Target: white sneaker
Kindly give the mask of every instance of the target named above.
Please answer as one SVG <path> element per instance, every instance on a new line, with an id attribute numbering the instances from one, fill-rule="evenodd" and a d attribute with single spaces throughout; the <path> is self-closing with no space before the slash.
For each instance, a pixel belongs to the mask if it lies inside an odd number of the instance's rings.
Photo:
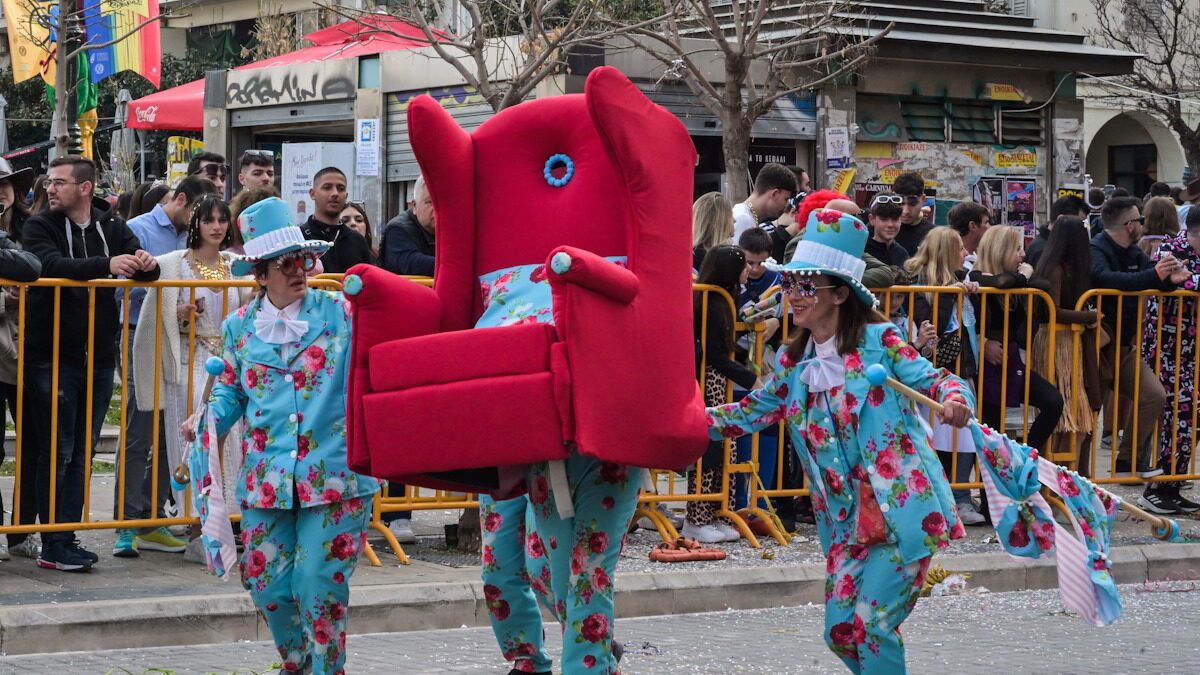
<path id="1" fill-rule="evenodd" d="M 36 559 L 41 554 L 41 546 L 36 535 L 30 535 L 24 541 L 9 548 L 8 551 L 11 555 L 20 556 L 32 559 Z"/>
<path id="2" fill-rule="evenodd" d="M 0 561 L 5 561 L 10 560 L 10 556 L 6 541 L 6 539 L 2 539 L 0 542 Z"/>
<path id="3" fill-rule="evenodd" d="M 389 529 L 400 544 L 411 544 L 416 542 L 416 538 L 411 523 L 411 519 L 398 519 L 393 521 L 389 525 Z"/>
<path id="4" fill-rule="evenodd" d="M 722 541 L 729 542 L 739 541 L 742 537 L 742 534 L 736 528 L 729 524 L 721 522 L 716 522 L 713 526 L 721 532 L 723 537 Z"/>
<path id="5" fill-rule="evenodd" d="M 690 522 L 686 522 L 680 532 L 681 536 L 688 539 L 692 539 L 700 543 L 716 543 L 725 541 L 723 533 L 713 525 L 703 526 L 698 526 Z"/>
<path id="6" fill-rule="evenodd" d="M 977 525 L 985 522 L 985 517 L 977 511 L 973 504 L 961 503 L 956 504 L 956 509 L 964 525 Z"/>

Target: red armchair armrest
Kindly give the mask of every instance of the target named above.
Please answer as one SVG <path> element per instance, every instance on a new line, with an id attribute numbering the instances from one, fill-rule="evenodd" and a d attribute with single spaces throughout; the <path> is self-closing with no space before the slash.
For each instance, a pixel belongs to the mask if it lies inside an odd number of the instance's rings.
<path id="1" fill-rule="evenodd" d="M 569 246 L 561 246 L 552 251 L 547 262 L 547 268 L 550 272 L 547 277 L 552 286 L 560 287 L 564 284 L 574 284 L 622 304 L 630 304 L 639 292 L 639 278 L 628 269 L 589 251 Z"/>
<path id="2" fill-rule="evenodd" d="M 367 365 L 371 347 L 386 342 L 439 332 L 442 315 L 441 301 L 432 289 L 370 265 L 360 264 L 349 269 L 343 283 L 352 308 L 351 364 L 347 388 L 347 445 L 349 466 L 352 470 L 366 474 L 372 474 L 362 410 L 363 396 L 371 390 Z"/>

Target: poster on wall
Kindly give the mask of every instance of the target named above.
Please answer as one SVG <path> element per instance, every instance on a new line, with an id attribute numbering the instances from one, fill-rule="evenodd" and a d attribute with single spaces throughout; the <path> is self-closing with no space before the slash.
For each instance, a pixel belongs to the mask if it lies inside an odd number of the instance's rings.
<path id="1" fill-rule="evenodd" d="M 1037 233 L 1035 213 L 1036 180 L 1031 178 L 1005 180 L 1006 224 L 1022 228 L 1027 243 L 1035 237 Z"/>
<path id="2" fill-rule="evenodd" d="M 315 204 L 309 193 L 316 173 L 326 167 L 347 167 L 354 166 L 354 143 L 342 142 L 311 142 L 309 143 L 283 143 L 282 148 L 282 163 L 281 196 L 290 205 L 296 225 L 303 224 L 314 213 Z M 353 176 L 347 176 L 347 193 L 353 194 Z"/>
<path id="3" fill-rule="evenodd" d="M 850 164 L 850 150 L 849 131 L 848 127 L 829 127 L 825 133 L 825 144 L 827 169 L 841 169 L 848 168 Z"/>
<path id="4" fill-rule="evenodd" d="M 990 215 L 991 224 L 1004 224 L 1005 198 L 1004 178 L 983 176 L 977 179 L 971 189 L 972 200 L 988 208 Z"/>
<path id="5" fill-rule="evenodd" d="M 174 186 L 187 176 L 187 167 L 192 157 L 204 151 L 204 144 L 202 140 L 186 137 L 172 136 L 167 139 L 168 166 L 167 179 L 167 185 Z"/>

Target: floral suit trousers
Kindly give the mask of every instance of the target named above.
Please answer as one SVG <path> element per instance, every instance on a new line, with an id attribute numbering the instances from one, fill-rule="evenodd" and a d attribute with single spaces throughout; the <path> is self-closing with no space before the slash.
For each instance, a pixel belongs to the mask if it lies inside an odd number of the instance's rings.
<path id="1" fill-rule="evenodd" d="M 256 606 L 265 619 L 283 663 L 280 672 L 301 672 L 307 662 L 313 675 L 339 675 L 344 673 L 347 619 L 351 577 L 360 552 L 365 545 L 365 532 L 371 515 L 370 500 L 357 499 L 304 508 L 276 509 L 253 508 L 244 510 L 242 515 L 243 579 Z"/>
<path id="2" fill-rule="evenodd" d="M 895 544 L 862 545 L 857 543 L 853 528 L 839 528 L 842 532 L 830 531 L 827 514 L 820 514 L 818 520 L 823 542 L 833 542 L 828 548 L 825 593 L 825 640 L 830 648 L 855 675 L 902 675 L 906 672 L 905 651 L 899 627 L 911 612 L 919 596 L 931 558 L 926 557 L 907 565 L 903 564 L 899 549 Z"/>
<path id="3" fill-rule="evenodd" d="M 612 581 L 625 534 L 636 507 L 640 488 L 640 470 L 583 456 L 574 451 L 564 462 L 574 510 L 574 517 L 561 518 L 554 500 L 568 497 L 551 492 L 548 463 L 533 464 L 529 478 L 529 499 L 532 509 L 535 530 L 528 538 L 526 548 L 543 546 L 549 561 L 554 611 L 563 628 L 562 672 L 567 675 L 578 673 L 606 675 L 617 672 L 617 663 L 611 651 L 614 618 Z"/>
<path id="4" fill-rule="evenodd" d="M 523 672 L 551 672 L 552 662 L 545 649 L 539 600 L 553 612 L 553 600 L 550 594 L 550 570 L 542 541 L 535 531 L 528 498 L 523 495 L 514 499 L 500 500 L 481 494 L 479 498 L 482 536 L 482 577 L 485 599 L 493 632 L 505 659 L 514 663 L 514 669 Z"/>

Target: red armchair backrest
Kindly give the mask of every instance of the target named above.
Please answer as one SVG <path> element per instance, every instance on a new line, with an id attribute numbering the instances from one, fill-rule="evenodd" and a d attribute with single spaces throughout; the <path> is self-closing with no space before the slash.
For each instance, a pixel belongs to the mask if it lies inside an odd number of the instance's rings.
<path id="1" fill-rule="evenodd" d="M 695 150 L 683 126 L 668 112 L 650 102 L 617 70 L 605 67 L 592 72 L 582 95 L 566 95 L 532 101 L 502 111 L 468 135 L 434 99 L 425 96 L 414 99 L 408 111 L 411 143 L 434 202 L 437 216 L 436 287 L 446 315 L 444 329 L 461 329 L 473 325 L 483 308 L 477 279 L 484 274 L 516 265 L 542 263 L 554 248 L 567 244 L 604 256 L 627 256 L 630 269 L 640 276 L 646 256 L 676 256 L 680 246 L 690 250 L 690 223 L 679 220 L 680 212 L 689 213 Z M 552 187 L 542 175 L 549 157 L 564 153 L 574 162 L 574 174 L 566 186 Z"/>

